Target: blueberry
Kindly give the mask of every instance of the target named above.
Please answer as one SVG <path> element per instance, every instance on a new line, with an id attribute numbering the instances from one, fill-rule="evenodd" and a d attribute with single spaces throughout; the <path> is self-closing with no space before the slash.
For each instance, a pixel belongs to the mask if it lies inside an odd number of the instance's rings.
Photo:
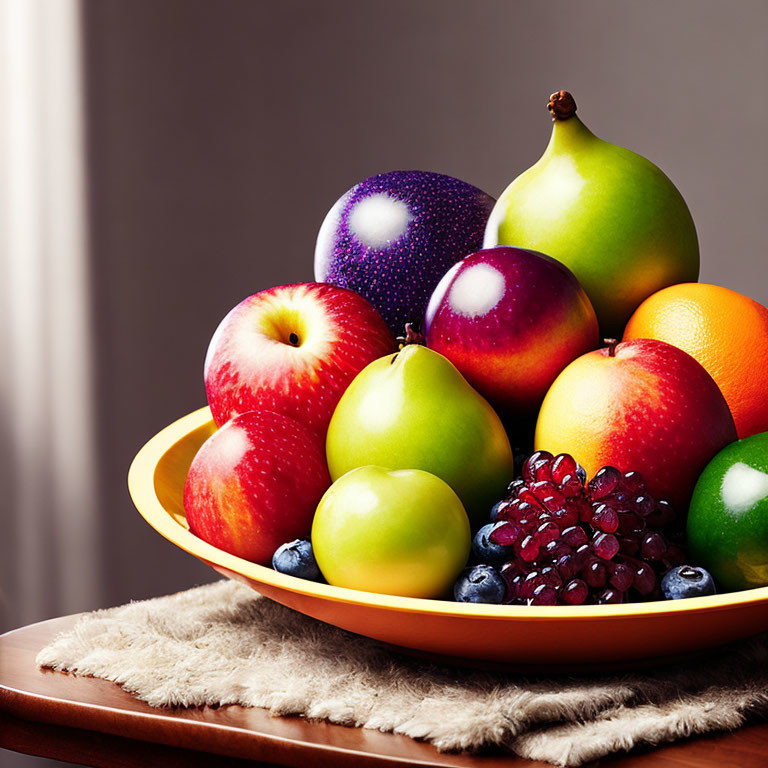
<path id="1" fill-rule="evenodd" d="M 311 541 L 303 539 L 297 539 L 280 546 L 275 552 L 272 558 L 272 565 L 275 570 L 282 573 L 300 578 L 318 581 L 323 579 L 314 556 Z"/>
<path id="2" fill-rule="evenodd" d="M 486 603 L 500 604 L 505 598 L 506 588 L 504 580 L 500 573 L 490 565 L 482 564 L 465 570 L 461 573 L 454 586 L 454 599 L 459 602 Z"/>
<path id="3" fill-rule="evenodd" d="M 480 528 L 475 535 L 472 544 L 472 551 L 477 561 L 481 563 L 499 566 L 503 564 L 510 559 L 509 551 L 510 547 L 492 542 L 489 537 L 492 530 L 496 527 L 496 523 L 489 523 Z"/>
<path id="4" fill-rule="evenodd" d="M 666 599 L 681 599 L 715 594 L 715 586 L 712 576 L 704 568 L 682 565 L 669 570 L 661 580 L 661 589 Z"/>
<path id="5" fill-rule="evenodd" d="M 497 522 L 500 508 L 504 504 L 503 500 L 493 505 L 490 511 L 490 515 L 489 516 L 492 523 Z"/>

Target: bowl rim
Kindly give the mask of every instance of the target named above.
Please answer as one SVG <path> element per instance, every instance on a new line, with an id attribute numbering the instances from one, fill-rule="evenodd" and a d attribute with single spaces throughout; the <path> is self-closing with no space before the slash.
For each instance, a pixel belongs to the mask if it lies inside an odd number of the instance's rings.
<path id="1" fill-rule="evenodd" d="M 291 592 L 319 599 L 396 611 L 470 619 L 475 618 L 510 620 L 548 621 L 554 619 L 593 620 L 725 610 L 740 605 L 768 602 L 768 586 L 676 601 L 656 601 L 594 606 L 527 606 L 463 603 L 441 600 L 398 596 L 357 590 L 309 581 L 277 572 L 271 568 L 243 559 L 211 545 L 196 536 L 178 522 L 162 504 L 155 489 L 155 475 L 160 461 L 174 446 L 194 431 L 212 422 L 210 408 L 205 406 L 183 416 L 161 430 L 142 446 L 131 463 L 128 474 L 128 489 L 136 508 L 148 524 L 172 543 L 210 565 L 218 566 L 253 581 Z"/>

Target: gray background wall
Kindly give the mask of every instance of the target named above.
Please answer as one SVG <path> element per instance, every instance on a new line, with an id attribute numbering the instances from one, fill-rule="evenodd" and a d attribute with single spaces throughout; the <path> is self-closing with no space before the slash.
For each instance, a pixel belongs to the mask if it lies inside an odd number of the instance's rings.
<path id="1" fill-rule="evenodd" d="M 96 380 L 102 522 L 100 606 L 166 593 L 213 579 L 215 574 L 160 538 L 137 516 L 124 481 L 131 458 L 146 439 L 169 422 L 204 403 L 201 368 L 208 340 L 220 318 L 241 298 L 269 285 L 311 279 L 314 237 L 326 211 L 345 189 L 373 172 L 412 167 L 459 176 L 495 195 L 541 155 L 551 130 L 545 106 L 549 92 L 566 87 L 575 94 L 583 119 L 598 135 L 646 155 L 666 171 L 683 193 L 697 223 L 702 249 L 702 280 L 722 283 L 768 304 L 767 250 L 768 154 L 765 141 L 768 4 L 759 0 L 676 0 L 519 2 L 499 0 L 345 0 L 303 1 L 91 0 L 84 3 L 92 284 L 97 349 Z M 13 555 L 0 537 L 0 557 L 11 563 Z M 55 616 L 58 606 L 53 598 L 45 610 Z M 23 579 L 23 563 L 13 569 Z"/>

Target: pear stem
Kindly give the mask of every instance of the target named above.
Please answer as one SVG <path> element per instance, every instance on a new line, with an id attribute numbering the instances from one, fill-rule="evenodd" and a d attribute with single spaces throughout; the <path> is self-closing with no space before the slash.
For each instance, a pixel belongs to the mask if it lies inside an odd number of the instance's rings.
<path id="1" fill-rule="evenodd" d="M 417 330 L 418 326 L 413 323 L 405 323 L 405 335 L 397 337 L 398 348 L 401 350 L 407 345 L 414 344 L 425 345 L 425 337 Z"/>
<path id="2" fill-rule="evenodd" d="M 560 90 L 550 95 L 547 108 L 552 113 L 554 122 L 567 120 L 575 115 L 577 108 L 574 98 L 568 91 Z"/>
<path id="3" fill-rule="evenodd" d="M 618 340 L 613 338 L 608 338 L 603 340 L 603 342 L 608 348 L 608 353 L 610 357 L 615 357 L 616 349 L 617 343 L 618 345 Z"/>

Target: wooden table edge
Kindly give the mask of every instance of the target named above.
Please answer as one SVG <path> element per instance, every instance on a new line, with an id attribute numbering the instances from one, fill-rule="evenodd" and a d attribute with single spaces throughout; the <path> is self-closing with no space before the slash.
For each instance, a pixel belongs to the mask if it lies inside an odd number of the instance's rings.
<path id="1" fill-rule="evenodd" d="M 290 738 L 257 730 L 200 720 L 183 719 L 183 732 L 177 734 L 179 719 L 170 709 L 166 714 L 161 707 L 144 712 L 123 709 L 108 705 L 94 704 L 21 690 L 0 681 L 0 710 L 13 717 L 29 722 L 73 728 L 181 749 L 195 749 L 215 755 L 255 760 L 300 768 L 307 766 L 382 768 L 386 766 L 418 766 L 422 768 L 450 768 L 463 762 L 475 764 L 472 755 L 440 753 L 431 745 L 405 736 L 377 731 L 369 732 L 416 743 L 435 752 L 435 760 L 363 751 L 299 738 Z M 48 624 L 67 625 L 51 632 L 49 640 L 72 627 L 81 613 L 38 622 L 0 634 L 0 644 L 33 629 L 43 629 Z M 516 764 L 534 767 L 548 765 L 510 755 L 497 755 L 497 760 L 483 760 L 491 768 L 504 764 L 512 768 Z M 295 717 L 299 721 L 330 729 L 347 729 L 347 726 Z M 59 675 L 63 673 L 43 669 L 42 674 Z M 0 747 L 4 746 L 0 733 Z"/>
<path id="2" fill-rule="evenodd" d="M 526 760 L 512 754 L 488 756 L 478 759 L 472 755 L 435 753 L 435 759 L 424 759 L 350 749 L 325 742 L 321 743 L 220 723 L 183 719 L 183 728 L 179 727 L 180 718 L 170 710 L 166 714 L 161 707 L 145 712 L 25 691 L 0 681 L 0 712 L 19 721 L 74 729 L 187 751 L 191 750 L 240 761 L 244 759 L 293 767 L 334 768 L 339 767 L 382 768 L 386 766 L 418 766 L 422 768 L 447 768 L 452 765 L 485 765 L 489 768 L 521 766 L 551 768 L 547 763 Z M 742 768 L 758 768 L 768 764 L 768 723 L 734 731 L 692 736 L 691 740 L 661 743 L 645 756 L 651 758 L 660 749 L 684 748 L 687 743 L 727 737 L 745 730 L 753 732 L 751 738 L 765 741 L 765 763 L 735 763 Z M 31 629 L 53 624 L 72 626 L 77 618 L 76 614 L 21 627 L 0 635 L 0 644 Z M 639 755 L 636 750 L 607 756 L 599 761 L 600 765 L 631 763 L 647 749 L 641 746 Z M 660 754 L 658 766 L 686 766 L 700 763 L 668 762 Z M 311 725 L 323 726 L 329 729 L 347 729 L 343 725 L 310 721 Z M 409 737 L 375 732 L 387 737 L 411 741 Z M 5 743 L 0 728 L 0 748 L 14 748 Z M 424 742 L 413 742 L 434 751 L 432 746 Z M 61 675 L 52 670 L 41 674 Z M 50 640 L 62 630 L 50 634 Z"/>
<path id="3" fill-rule="evenodd" d="M 0 684 L 0 710 L 13 717 L 30 722 L 74 728 L 171 747 L 191 749 L 242 759 L 245 753 L 252 752 L 250 759 L 290 766 L 356 766 L 376 768 L 396 764 L 444 768 L 444 764 L 395 756 L 364 755 L 357 751 L 327 744 L 321 746 L 310 742 L 224 725 L 195 721 L 184 721 L 185 731 L 176 737 L 173 729 L 169 730 L 163 725 L 175 725 L 178 721 L 171 715 L 130 712 L 111 707 L 98 707 L 53 697 L 44 697 L 10 688 Z M 40 712 L 46 712 L 46 717 L 40 717 Z M 189 738 L 191 732 L 195 734 L 194 740 Z M 4 746 L 0 733 L 0 747 Z M 119 723 L 114 717 L 120 715 Z M 285 761 L 290 754 L 290 762 Z"/>

